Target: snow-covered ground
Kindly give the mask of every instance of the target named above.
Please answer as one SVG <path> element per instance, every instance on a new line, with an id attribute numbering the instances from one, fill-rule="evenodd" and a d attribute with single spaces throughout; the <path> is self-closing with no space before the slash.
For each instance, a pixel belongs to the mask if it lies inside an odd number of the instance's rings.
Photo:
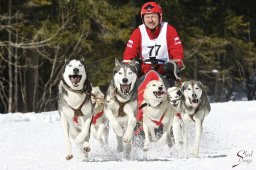
<path id="1" fill-rule="evenodd" d="M 110 131 L 109 148 L 108 152 L 103 152 L 98 143 L 92 137 L 90 142 L 92 149 L 89 155 L 89 160 L 84 161 L 74 144 L 73 149 L 74 158 L 69 161 L 65 160 L 66 149 L 63 135 L 57 111 L 47 112 L 40 114 L 29 113 L 25 114 L 16 113 L 0 115 L 0 170 L 83 170 L 106 170 L 104 169 L 129 170 L 135 169 L 142 170 L 153 170 L 157 169 L 162 170 L 220 170 L 237 169 L 256 170 L 256 101 L 243 101 L 239 102 L 216 103 L 211 104 L 212 110 L 207 118 L 205 119 L 200 152 L 200 158 L 180 158 L 176 152 L 175 148 L 170 149 L 166 146 L 162 146 L 153 142 L 150 149 L 146 154 L 138 147 L 133 149 L 132 154 L 132 159 L 128 161 L 122 159 L 122 154 L 116 152 L 116 144 L 115 137 L 112 130 Z M 193 141 L 190 141 L 190 148 L 192 147 Z M 232 165 L 240 164 L 233 168 Z"/>

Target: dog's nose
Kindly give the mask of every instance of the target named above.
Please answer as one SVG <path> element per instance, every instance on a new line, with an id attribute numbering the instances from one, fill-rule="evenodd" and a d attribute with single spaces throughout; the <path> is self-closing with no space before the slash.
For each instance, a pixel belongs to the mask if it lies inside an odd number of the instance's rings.
<path id="1" fill-rule="evenodd" d="M 127 83 L 128 81 L 128 79 L 127 78 L 123 78 L 122 81 L 123 83 Z"/>
<path id="2" fill-rule="evenodd" d="M 163 89 L 163 87 L 158 87 L 159 91 L 162 91 Z"/>
<path id="3" fill-rule="evenodd" d="M 78 68 L 74 68 L 73 71 L 74 73 L 78 73 L 79 71 L 79 69 Z"/>
<path id="4" fill-rule="evenodd" d="M 193 99 L 194 98 L 197 98 L 197 95 L 196 94 L 192 94 Z"/>

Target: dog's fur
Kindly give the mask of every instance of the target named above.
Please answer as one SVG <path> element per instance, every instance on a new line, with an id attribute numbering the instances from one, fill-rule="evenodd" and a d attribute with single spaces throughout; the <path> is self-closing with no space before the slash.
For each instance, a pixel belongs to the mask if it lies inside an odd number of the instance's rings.
<path id="1" fill-rule="evenodd" d="M 135 62 L 131 61 L 129 64 L 121 63 L 116 59 L 115 62 L 115 67 L 113 73 L 113 78 L 109 87 L 105 98 L 104 113 L 108 119 L 110 124 L 113 128 L 117 138 L 117 151 L 124 151 L 124 156 L 126 160 L 130 158 L 131 145 L 131 141 L 133 134 L 134 128 L 136 124 L 135 114 L 137 110 L 137 91 L 135 88 L 135 84 L 137 80 L 137 70 L 135 66 Z"/>
<path id="2" fill-rule="evenodd" d="M 160 124 L 164 125 L 163 126 L 163 134 L 159 140 L 159 142 L 168 144 L 169 147 L 171 147 L 171 143 L 170 132 L 173 120 L 173 112 L 171 112 L 169 101 L 167 94 L 166 88 L 162 80 L 153 80 L 149 82 L 148 83 L 144 91 L 144 96 L 143 94 L 144 99 L 143 104 L 146 104 L 146 106 L 142 108 L 143 114 L 143 128 L 145 135 L 145 140 L 143 150 L 146 151 L 149 149 L 150 140 L 149 136 L 151 136 L 152 141 L 157 141 L 157 139 L 155 133 L 155 129 L 159 127 Z M 155 123 L 159 121 L 159 124 Z"/>
<path id="3" fill-rule="evenodd" d="M 74 139 L 77 144 L 82 144 L 82 151 L 86 156 L 90 150 L 89 140 L 91 119 L 92 119 L 94 105 L 92 103 L 90 94 L 92 88 L 88 78 L 85 65 L 83 61 L 72 59 L 74 60 L 69 61 L 65 63 L 64 71 L 62 77 L 62 79 L 59 84 L 59 102 L 58 108 L 65 137 L 67 148 L 67 154 L 66 159 L 68 160 L 73 158 L 72 152 L 71 141 L 70 139 Z M 75 117 L 77 119 L 77 123 L 73 122 Z"/>
<path id="4" fill-rule="evenodd" d="M 91 135 L 97 140 L 98 140 L 102 148 L 104 145 L 108 145 L 108 138 L 109 132 L 108 121 L 104 113 L 102 115 L 104 103 L 104 95 L 99 88 L 100 87 L 92 87 L 92 94 L 96 95 L 94 96 L 92 96 L 92 103 L 95 103 L 94 115 L 93 120 L 91 127 Z M 99 115 L 101 116 L 98 116 Z"/>
<path id="5" fill-rule="evenodd" d="M 192 81 L 187 81 L 183 83 L 181 88 L 182 94 L 180 104 L 180 108 L 179 110 L 181 114 L 182 124 L 181 128 L 183 129 L 179 131 L 180 130 L 177 126 L 176 130 L 174 129 L 174 134 L 177 134 L 176 141 L 177 141 L 181 144 L 183 144 L 183 150 L 185 155 L 189 154 L 188 153 L 188 132 L 189 124 L 191 123 L 195 124 L 195 138 L 194 155 L 199 158 L 199 149 L 201 138 L 203 127 L 202 127 L 204 119 L 209 113 L 211 109 L 209 100 L 207 95 L 203 87 L 203 85 L 200 81 L 190 80 Z M 182 134 L 183 142 L 180 141 L 180 135 L 179 137 L 181 131 L 184 132 Z M 178 127 L 180 120 L 176 118 Z"/>

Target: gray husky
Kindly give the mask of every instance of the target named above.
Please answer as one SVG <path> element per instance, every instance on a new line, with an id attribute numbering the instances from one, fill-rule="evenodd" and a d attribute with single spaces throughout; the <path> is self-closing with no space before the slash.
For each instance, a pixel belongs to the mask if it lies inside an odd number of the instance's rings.
<path id="1" fill-rule="evenodd" d="M 106 116 L 116 135 L 117 141 L 117 151 L 124 151 L 124 155 L 125 159 L 130 159 L 131 145 L 131 141 L 136 123 L 135 114 L 137 110 L 137 91 L 135 88 L 135 84 L 137 80 L 137 70 L 135 65 L 135 61 L 131 61 L 129 64 L 121 63 L 116 59 L 115 62 L 115 67 L 113 73 L 113 78 L 109 87 L 105 98 L 104 113 Z"/>
<path id="2" fill-rule="evenodd" d="M 58 107 L 62 125 L 66 141 L 67 149 L 67 154 L 66 159 L 69 160 L 73 158 L 71 146 L 71 138 L 73 138 L 77 144 L 81 144 L 83 153 L 87 155 L 90 150 L 89 142 L 90 130 L 91 121 L 93 112 L 94 104 L 92 104 L 90 93 L 91 93 L 92 88 L 87 75 L 85 66 L 83 62 L 78 60 L 73 60 L 66 62 L 64 72 L 62 76 L 62 79 L 59 84 L 59 105 Z"/>
<path id="3" fill-rule="evenodd" d="M 174 134 L 176 134 L 180 133 L 180 136 L 175 137 L 175 141 L 179 143 L 179 144 L 183 144 L 183 150 L 185 155 L 189 154 L 188 153 L 188 132 L 189 124 L 191 123 L 195 125 L 195 138 L 194 155 L 199 158 L 199 149 L 200 143 L 203 127 L 202 127 L 204 119 L 209 113 L 211 109 L 209 100 L 207 95 L 205 91 L 204 90 L 203 85 L 200 81 L 190 80 L 192 81 L 187 81 L 182 84 L 181 89 L 182 94 L 181 95 L 181 99 L 179 105 L 180 105 L 180 109 L 179 110 L 181 114 L 180 119 L 174 119 L 174 121 L 178 121 L 173 125 L 180 124 L 177 122 L 181 122 L 180 126 L 183 130 L 179 130 L 179 128 L 173 128 L 174 132 Z M 182 143 L 180 139 L 184 139 Z M 179 120 L 181 119 L 182 121 Z"/>

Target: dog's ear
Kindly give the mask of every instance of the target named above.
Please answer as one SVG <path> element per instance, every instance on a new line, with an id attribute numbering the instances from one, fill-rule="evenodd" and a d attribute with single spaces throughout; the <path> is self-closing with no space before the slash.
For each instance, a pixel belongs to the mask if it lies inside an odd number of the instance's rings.
<path id="1" fill-rule="evenodd" d="M 187 82 L 183 82 L 181 86 L 181 92 L 183 93 L 185 89 L 185 83 Z"/>
<path id="2" fill-rule="evenodd" d="M 63 67 L 62 68 L 62 75 L 65 71 L 65 68 L 68 64 L 70 61 L 69 59 L 65 59 L 64 62 L 65 62 Z"/>
<path id="3" fill-rule="evenodd" d="M 136 61 L 135 60 L 131 60 L 128 64 L 132 66 L 136 66 Z"/>
<path id="4" fill-rule="evenodd" d="M 199 81 L 197 81 L 197 82 L 201 89 L 202 88 L 203 90 L 203 84 Z"/>
<path id="5" fill-rule="evenodd" d="M 80 59 L 82 60 L 79 60 L 84 67 L 86 71 L 87 69 L 87 67 L 85 62 L 84 59 Z"/>
<path id="6" fill-rule="evenodd" d="M 120 65 L 120 61 L 116 58 L 115 59 L 115 66 L 119 66 Z"/>
<path id="7" fill-rule="evenodd" d="M 69 59 L 65 59 L 65 64 L 66 64 L 71 61 Z"/>
<path id="8" fill-rule="evenodd" d="M 82 59 L 81 57 L 80 61 L 83 62 L 85 62 L 83 57 Z"/>
<path id="9" fill-rule="evenodd" d="M 178 95 L 181 96 L 182 96 L 183 93 L 182 92 L 180 88 L 177 92 Z"/>

